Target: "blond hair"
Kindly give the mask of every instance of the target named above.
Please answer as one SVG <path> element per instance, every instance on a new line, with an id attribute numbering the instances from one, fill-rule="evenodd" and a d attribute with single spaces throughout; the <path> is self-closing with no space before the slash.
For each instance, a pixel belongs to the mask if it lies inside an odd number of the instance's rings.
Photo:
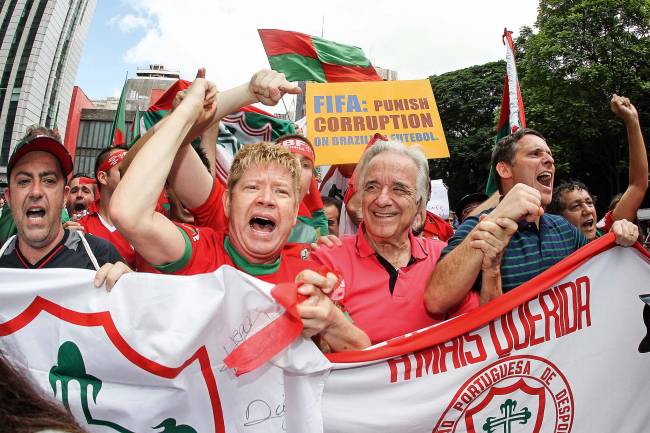
<path id="1" fill-rule="evenodd" d="M 289 171 L 292 179 L 292 186 L 295 196 L 298 195 L 300 180 L 300 167 L 293 154 L 282 146 L 269 142 L 258 142 L 260 143 L 246 145 L 242 147 L 236 155 L 233 162 L 229 173 L 227 185 L 230 195 L 236 184 L 241 178 L 246 170 L 253 166 L 263 167 L 273 164 L 277 165 Z"/>

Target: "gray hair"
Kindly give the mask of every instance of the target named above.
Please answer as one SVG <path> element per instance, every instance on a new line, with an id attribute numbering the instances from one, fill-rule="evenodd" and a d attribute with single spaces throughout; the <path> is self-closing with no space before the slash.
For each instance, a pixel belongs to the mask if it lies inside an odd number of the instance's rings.
<path id="1" fill-rule="evenodd" d="M 419 201 L 419 208 L 424 208 L 427 204 L 430 192 L 430 183 L 428 162 L 424 153 L 419 145 L 415 145 L 408 147 L 401 142 L 397 141 L 377 141 L 374 145 L 364 152 L 358 166 L 357 178 L 355 182 L 355 188 L 359 191 L 363 191 L 364 180 L 368 166 L 373 158 L 384 152 L 389 152 L 405 156 L 412 160 L 417 167 L 416 186 L 416 201 Z"/>

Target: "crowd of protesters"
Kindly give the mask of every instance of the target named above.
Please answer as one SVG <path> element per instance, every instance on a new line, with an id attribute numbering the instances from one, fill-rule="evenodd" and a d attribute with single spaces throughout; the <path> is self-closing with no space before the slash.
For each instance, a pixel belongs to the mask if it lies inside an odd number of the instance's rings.
<path id="1" fill-rule="evenodd" d="M 648 161 L 636 110 L 628 99 L 613 95 L 611 109 L 626 124 L 629 146 L 629 185 L 599 224 L 588 187 L 578 181 L 564 181 L 555 188 L 555 159 L 542 133 L 523 128 L 497 142 L 491 161 L 500 192 L 491 198 L 475 192 L 462 198 L 448 221 L 426 211 L 431 186 L 427 161 L 421 149 L 376 136 L 367 147 L 357 165 L 332 167 L 319 186 L 315 174 L 315 151 L 307 138 L 298 134 L 244 146 L 235 156 L 225 183 L 215 176 L 215 145 L 219 119 L 251 103 L 275 105 L 285 93 L 296 94 L 301 90 L 275 71 L 260 71 L 246 84 L 220 93 L 201 69 L 190 87 L 176 96 L 173 110 L 130 147 L 109 147 L 97 156 L 94 173 L 72 174 L 73 162 L 55 132 L 41 127 L 33 128 L 15 148 L 7 164 L 8 182 L 0 209 L 0 268 L 83 268 L 97 271 L 95 285 L 111 288 L 123 273 L 135 271 L 185 275 L 211 272 L 226 264 L 270 283 L 294 281 L 306 300 L 298 306 L 306 338 L 312 338 L 325 351 L 359 350 L 468 312 L 535 277 L 604 232 L 612 231 L 618 245 L 631 246 L 640 235 L 633 221 L 647 191 Z M 340 178 L 336 188 L 329 188 L 332 175 Z M 168 197 L 169 209 L 161 205 L 161 197 Z M 197 138 L 202 139 L 200 148 L 190 145 Z"/>

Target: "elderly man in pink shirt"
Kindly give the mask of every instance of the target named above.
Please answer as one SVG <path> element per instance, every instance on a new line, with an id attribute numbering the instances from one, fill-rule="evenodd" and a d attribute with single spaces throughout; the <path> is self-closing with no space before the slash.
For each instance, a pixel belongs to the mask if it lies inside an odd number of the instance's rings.
<path id="1" fill-rule="evenodd" d="M 343 238 L 342 245 L 331 247 L 321 247 L 311 255 L 314 260 L 342 272 L 345 284 L 331 296 L 350 316 L 355 324 L 368 334 L 373 344 L 433 325 L 450 317 L 472 310 L 480 304 L 477 292 L 470 292 L 465 298 L 449 315 L 433 315 L 428 313 L 424 306 L 423 293 L 429 277 L 446 243 L 435 239 L 426 239 L 412 236 L 411 228 L 416 217 L 426 204 L 429 180 L 427 159 L 418 147 L 406 148 L 401 142 L 379 142 L 366 151 L 360 162 L 355 187 L 361 194 L 363 222 L 357 235 Z"/>

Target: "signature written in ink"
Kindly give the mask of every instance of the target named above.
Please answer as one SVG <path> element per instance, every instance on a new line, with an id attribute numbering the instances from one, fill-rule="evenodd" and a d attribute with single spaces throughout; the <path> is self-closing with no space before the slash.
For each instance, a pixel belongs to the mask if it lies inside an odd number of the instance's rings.
<path id="1" fill-rule="evenodd" d="M 229 354 L 243 342 L 244 342 L 253 329 L 253 327 L 261 317 L 265 317 L 268 322 L 272 321 L 273 317 L 269 313 L 261 311 L 255 311 L 248 315 L 240 325 L 229 334 L 228 341 L 222 346 L 226 356 Z M 222 365 L 219 372 L 225 371 L 228 368 Z"/>
<path id="2" fill-rule="evenodd" d="M 284 418 L 285 412 L 285 404 L 283 403 L 277 405 L 274 410 L 272 408 L 270 404 L 263 400 L 257 399 L 250 402 L 247 407 L 245 415 L 246 422 L 244 424 L 245 427 L 256 425 L 275 418 Z M 282 426 L 282 430 L 285 430 L 285 424 L 283 419 Z"/>

